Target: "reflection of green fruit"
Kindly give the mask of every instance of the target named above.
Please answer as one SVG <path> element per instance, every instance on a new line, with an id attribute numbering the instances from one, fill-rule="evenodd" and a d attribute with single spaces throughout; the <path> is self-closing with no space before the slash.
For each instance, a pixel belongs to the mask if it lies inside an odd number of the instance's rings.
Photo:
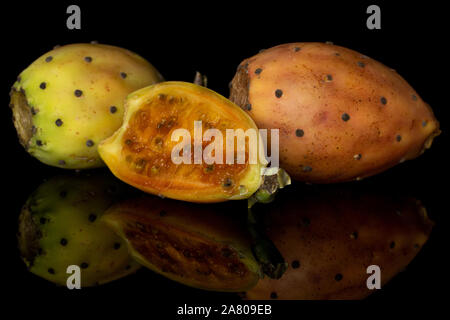
<path id="1" fill-rule="evenodd" d="M 108 137 L 121 126 L 124 110 L 123 101 L 129 93 L 162 80 L 161 76 L 155 68 L 141 57 L 127 50 L 113 46 L 93 44 L 73 44 L 57 48 L 40 57 L 20 74 L 11 91 L 11 106 L 15 124 L 21 144 L 35 157 L 46 164 L 63 168 L 79 169 L 97 167 L 104 165 L 97 152 L 98 143 Z"/>
<path id="2" fill-rule="evenodd" d="M 341 191 L 343 187 L 319 192 L 307 189 L 295 190 L 295 186 L 291 189 L 279 194 L 273 203 L 259 208 L 267 214 L 263 217 L 267 225 L 267 235 L 273 242 L 289 265 L 283 276 L 277 280 L 264 278 L 245 295 L 250 299 L 362 299 L 374 291 L 367 288 L 367 280 L 371 274 L 367 274 L 367 266 L 376 265 L 381 268 L 381 287 L 409 264 L 427 240 L 433 224 L 418 201 L 411 198 L 394 197 L 371 193 L 364 193 L 354 190 Z"/>
<path id="3" fill-rule="evenodd" d="M 125 243 L 98 219 L 117 196 L 122 187 L 111 176 L 86 176 L 72 175 L 56 177 L 42 184 L 30 197 L 24 206 L 19 219 L 19 231 L 18 236 L 19 246 L 23 259 L 31 272 L 54 283 L 65 285 L 67 278 L 71 275 L 66 273 L 68 265 L 78 265 L 81 269 L 81 286 L 89 286 L 104 283 L 120 278 L 137 270 L 140 266 L 130 258 Z"/>
<path id="4" fill-rule="evenodd" d="M 130 199 L 113 206 L 106 212 L 102 219 L 127 241 L 132 256 L 143 265 L 173 280 L 190 286 L 207 290 L 222 291 L 243 291 L 254 286 L 260 276 L 260 269 L 252 254 L 250 240 L 244 228 L 222 206 L 197 205 L 148 196 L 144 198 Z"/>

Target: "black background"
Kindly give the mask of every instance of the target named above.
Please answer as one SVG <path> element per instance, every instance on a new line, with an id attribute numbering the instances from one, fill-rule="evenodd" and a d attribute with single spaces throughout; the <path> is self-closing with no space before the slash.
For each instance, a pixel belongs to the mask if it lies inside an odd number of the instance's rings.
<path id="1" fill-rule="evenodd" d="M 1 130 L 2 192 L 2 292 L 6 294 L 5 306 L 15 305 L 16 312 L 30 312 L 48 314 L 65 309 L 65 315 L 80 312 L 80 316 L 91 316 L 87 308 L 98 312 L 135 314 L 148 319 L 159 313 L 158 319 L 174 318 L 177 306 L 185 303 L 198 304 L 215 304 L 240 302 L 234 295 L 199 291 L 182 286 L 146 271 L 101 287 L 71 291 L 57 287 L 27 272 L 18 255 L 15 237 L 18 213 L 29 194 L 47 177 L 61 172 L 60 169 L 47 167 L 28 155 L 18 143 L 8 107 L 9 90 L 17 75 L 37 58 L 57 45 L 96 40 L 102 43 L 125 47 L 145 57 L 169 80 L 192 81 L 195 71 L 199 70 L 208 76 L 210 88 L 228 97 L 228 85 L 239 63 L 244 59 L 255 54 L 261 49 L 288 42 L 330 41 L 363 53 L 397 70 L 432 107 L 444 133 L 435 140 L 432 148 L 419 158 L 402 164 L 384 173 L 353 185 L 408 193 L 422 200 L 436 225 L 429 241 L 413 262 L 406 269 L 381 290 L 364 301 L 333 303 L 324 307 L 324 303 L 273 301 L 275 318 L 287 313 L 296 318 L 310 312 L 314 315 L 333 314 L 337 310 L 351 310 L 350 314 L 361 315 L 393 308 L 402 313 L 440 307 L 448 271 L 443 261 L 448 251 L 448 228 L 446 224 L 448 186 L 446 188 L 448 131 L 448 32 L 444 8 L 429 1 L 418 5 L 411 2 L 367 2 L 351 3 L 347 1 L 319 2 L 292 1 L 258 2 L 186 2 L 182 5 L 148 0 L 140 2 L 127 1 L 115 3 L 111 2 L 23 2 L 2 4 L 2 38 L 3 42 Z M 74 3 L 80 4 L 82 14 L 82 30 L 68 30 L 66 26 L 66 7 Z M 379 4 L 382 12 L 382 30 L 368 30 L 366 26 L 366 7 L 371 4 Z"/>

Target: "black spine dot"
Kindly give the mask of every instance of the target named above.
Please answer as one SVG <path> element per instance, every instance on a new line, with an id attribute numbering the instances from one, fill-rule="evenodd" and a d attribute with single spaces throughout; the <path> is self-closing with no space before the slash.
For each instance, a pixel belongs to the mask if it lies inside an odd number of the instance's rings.
<path id="1" fill-rule="evenodd" d="M 277 299 L 278 297 L 277 293 L 276 292 L 272 292 L 270 295 L 270 298 L 273 299 Z"/>
<path id="2" fill-rule="evenodd" d="M 350 237 L 353 239 L 357 239 L 358 237 L 358 233 L 356 231 L 352 233 L 351 232 Z"/>
<path id="3" fill-rule="evenodd" d="M 88 263 L 84 262 L 82 263 L 81 263 L 80 267 L 83 269 L 89 268 L 87 267 L 89 266 Z"/>
<path id="4" fill-rule="evenodd" d="M 37 146 L 42 146 L 43 144 L 41 140 L 37 140 L 36 143 Z"/>
<path id="5" fill-rule="evenodd" d="M 36 111 L 33 106 L 32 108 L 31 106 L 31 113 L 33 116 L 36 115 L 37 112 Z"/>
<path id="6" fill-rule="evenodd" d="M 92 140 L 88 140 L 87 139 L 86 144 L 88 147 L 91 147 L 95 144 L 94 143 Z"/>
<path id="7" fill-rule="evenodd" d="M 44 90 L 45 88 L 46 90 L 46 82 L 44 82 L 40 83 L 40 87 L 39 85 L 40 89 Z"/>
<path id="8" fill-rule="evenodd" d="M 252 105 L 251 104 L 247 104 L 245 107 L 245 110 L 250 111 L 252 109 Z"/>
<path id="9" fill-rule="evenodd" d="M 384 105 L 388 104 L 387 103 L 387 99 L 385 97 L 381 97 L 380 100 L 380 102 Z"/>
<path id="10" fill-rule="evenodd" d="M 365 63 L 360 61 L 357 62 L 359 63 L 357 63 L 359 67 L 364 68 L 365 67 Z"/>
<path id="11" fill-rule="evenodd" d="M 422 127 L 425 127 L 426 126 L 428 122 L 427 121 L 423 121 L 422 123 Z"/>
<path id="12" fill-rule="evenodd" d="M 55 274 L 55 272 L 53 268 L 49 268 L 48 271 L 48 273 L 53 274 Z"/>
<path id="13" fill-rule="evenodd" d="M 392 249 L 395 248 L 395 243 L 393 240 L 390 244 L 390 248 Z"/>
<path id="14" fill-rule="evenodd" d="M 360 160 L 362 157 L 362 155 L 360 154 L 355 154 L 354 157 L 355 160 Z"/>
<path id="15" fill-rule="evenodd" d="M 81 90 L 78 89 L 74 91 L 74 95 L 77 97 L 81 97 L 83 93 Z"/>
<path id="16" fill-rule="evenodd" d="M 43 224 L 45 224 L 47 220 L 47 219 L 43 217 L 40 218 L 40 223 Z"/>
<path id="17" fill-rule="evenodd" d="M 416 95 L 413 94 L 412 96 L 412 100 L 417 101 L 417 99 L 418 99 Z"/>
<path id="18" fill-rule="evenodd" d="M 115 106 L 111 106 L 110 108 L 110 112 L 113 114 L 117 112 L 117 107 Z"/>
<path id="19" fill-rule="evenodd" d="M 58 163 L 60 165 L 66 165 L 66 162 L 63 160 L 59 160 Z"/>
<path id="20" fill-rule="evenodd" d="M 259 75 L 262 71 L 262 69 L 260 68 L 258 68 L 255 70 L 255 74 Z"/>
<path id="21" fill-rule="evenodd" d="M 124 80 L 127 76 L 128 75 L 124 72 L 121 72 L 120 75 Z"/>
<path id="22" fill-rule="evenodd" d="M 114 249 L 117 250 L 121 247 L 121 244 L 117 242 L 115 243 L 114 244 Z"/>
<path id="23" fill-rule="evenodd" d="M 223 187 L 228 188 L 232 186 L 233 182 L 230 178 L 226 178 L 223 184 Z"/>
<path id="24" fill-rule="evenodd" d="M 312 167 L 310 166 L 303 166 L 302 169 L 303 172 L 311 172 L 312 171 Z"/>
<path id="25" fill-rule="evenodd" d="M 52 61 L 53 57 L 51 56 L 47 56 L 49 57 L 46 57 L 45 61 L 48 62 Z"/>
<path id="26" fill-rule="evenodd" d="M 68 242 L 67 239 L 63 238 L 60 240 L 60 244 L 63 246 L 66 246 Z"/>
<path id="27" fill-rule="evenodd" d="M 396 141 L 399 142 L 403 139 L 402 138 L 401 135 L 397 135 L 396 137 Z"/>
<path id="28" fill-rule="evenodd" d="M 61 119 L 57 119 L 55 122 L 56 126 L 60 127 L 61 125 L 62 127 L 63 121 Z"/>
<path id="29" fill-rule="evenodd" d="M 90 214 L 88 218 L 90 222 L 94 222 L 96 220 L 97 216 L 94 214 Z"/>
<path id="30" fill-rule="evenodd" d="M 337 281 L 341 281 L 343 278 L 342 274 L 339 273 L 335 275 L 335 280 Z"/>
<path id="31" fill-rule="evenodd" d="M 89 63 L 92 62 L 92 57 L 88 56 L 87 55 L 84 59 L 85 61 Z"/>
<path id="32" fill-rule="evenodd" d="M 300 267 L 300 262 L 298 260 L 294 260 L 291 265 L 293 269 L 296 269 Z"/>
<path id="33" fill-rule="evenodd" d="M 65 198 L 67 195 L 67 191 L 61 191 L 60 193 L 60 197 L 63 198 Z"/>
<path id="34" fill-rule="evenodd" d="M 296 136 L 299 137 L 303 137 L 304 135 L 304 131 L 301 129 L 297 129 L 295 132 Z"/>
<path id="35" fill-rule="evenodd" d="M 277 89 L 275 92 L 275 96 L 278 98 L 281 98 L 283 94 L 283 91 L 281 89 Z"/>
<path id="36" fill-rule="evenodd" d="M 345 114 L 342 114 L 341 119 L 342 117 L 342 120 L 346 122 L 347 121 L 351 118 L 350 117 L 347 113 L 343 113 Z"/>
<path id="37" fill-rule="evenodd" d="M 326 75 L 327 81 L 332 81 L 333 79 L 332 75 L 328 74 L 327 77 Z"/>
<path id="38" fill-rule="evenodd" d="M 302 49 L 299 47 L 295 47 L 294 50 L 296 52 L 300 51 Z"/>

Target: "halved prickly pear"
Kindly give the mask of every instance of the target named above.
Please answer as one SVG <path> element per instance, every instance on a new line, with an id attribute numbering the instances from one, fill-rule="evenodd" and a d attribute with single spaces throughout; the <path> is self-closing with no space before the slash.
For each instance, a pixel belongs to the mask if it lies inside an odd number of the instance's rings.
<path id="1" fill-rule="evenodd" d="M 163 82 L 137 91 L 129 95 L 126 101 L 126 113 L 123 125 L 114 135 L 101 143 L 99 150 L 101 157 L 113 173 L 120 179 L 146 192 L 176 199 L 194 202 L 217 202 L 233 199 L 247 199 L 258 189 L 262 182 L 262 170 L 265 166 L 264 160 L 260 161 L 261 140 L 258 129 L 252 119 L 231 101 L 202 86 L 183 82 Z M 238 149 L 238 142 L 234 143 L 235 138 L 226 139 L 228 129 L 248 133 L 252 138 L 245 138 L 245 148 Z M 251 152 L 256 149 L 257 159 L 251 157 Z M 239 154 L 244 154 L 244 161 L 239 161 Z M 174 161 L 173 154 L 182 157 Z M 232 143 L 231 148 L 227 148 L 227 143 Z M 219 135 L 223 138 L 220 142 Z"/>
<path id="2" fill-rule="evenodd" d="M 242 291 L 255 285 L 260 277 L 260 269 L 251 252 L 251 241 L 245 231 L 244 225 L 232 218 L 230 213 L 221 205 L 214 206 L 182 203 L 177 201 L 149 196 L 141 198 L 130 199 L 115 205 L 108 210 L 101 219 L 114 229 L 128 244 L 131 254 L 138 262 L 152 270 L 166 277 L 186 285 L 207 290 L 222 291 Z"/>

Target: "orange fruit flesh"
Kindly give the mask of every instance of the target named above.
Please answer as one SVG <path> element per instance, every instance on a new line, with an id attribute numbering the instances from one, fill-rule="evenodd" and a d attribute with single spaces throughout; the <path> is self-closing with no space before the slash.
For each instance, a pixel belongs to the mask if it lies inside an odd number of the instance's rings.
<path id="1" fill-rule="evenodd" d="M 234 138 L 234 147 L 229 151 L 228 159 L 233 159 L 233 164 L 227 163 L 227 144 L 226 129 L 257 130 L 256 125 L 241 109 L 226 99 L 208 89 L 191 84 L 166 82 L 162 84 L 145 88 L 129 96 L 127 103 L 128 108 L 124 126 L 112 137 L 104 141 L 99 148 L 102 158 L 114 174 L 124 181 L 145 191 L 177 199 L 198 202 L 210 202 L 221 201 L 232 198 L 247 198 L 258 188 L 261 180 L 260 172 L 261 164 L 250 164 L 249 159 L 250 138 L 245 137 L 245 149 L 241 150 L 245 160 L 238 163 L 238 139 Z M 172 160 L 172 153 L 175 147 L 184 145 L 181 138 L 172 135 L 176 129 L 185 129 L 190 135 L 190 140 L 185 144 L 190 144 L 190 153 L 186 159 L 190 159 L 190 163 L 175 164 Z M 206 163 L 202 155 L 211 144 L 209 156 L 215 157 L 213 143 L 218 142 L 214 136 L 208 141 L 202 141 L 203 134 L 209 129 L 215 129 L 221 132 L 223 137 L 222 150 L 222 157 L 217 156 L 221 163 Z M 201 145 L 200 163 L 195 162 L 194 154 Z M 197 135 L 194 131 L 195 121 L 201 121 L 201 126 L 196 126 Z M 184 150 L 176 154 L 185 157 Z"/>

